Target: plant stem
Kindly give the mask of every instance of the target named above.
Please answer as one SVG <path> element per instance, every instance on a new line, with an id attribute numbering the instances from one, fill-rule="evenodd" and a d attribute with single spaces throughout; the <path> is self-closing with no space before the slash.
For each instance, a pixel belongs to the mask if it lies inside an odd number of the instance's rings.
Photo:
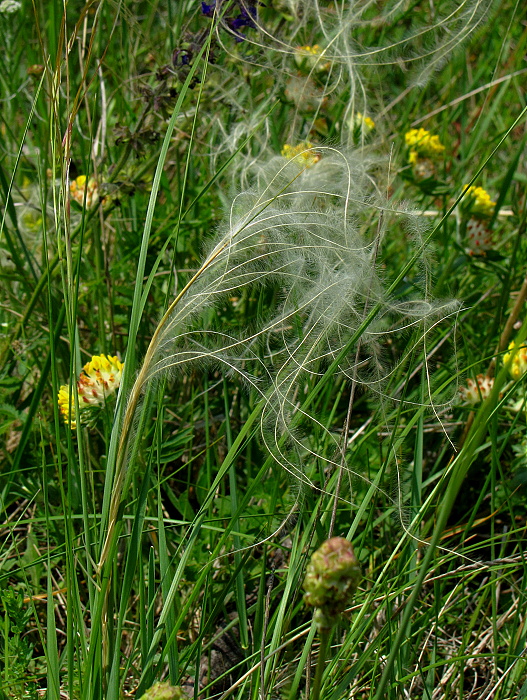
<path id="1" fill-rule="evenodd" d="M 320 642 L 319 651 L 313 686 L 310 696 L 310 700 L 319 700 L 322 678 L 324 669 L 331 630 L 327 628 L 323 628 L 319 630 Z"/>

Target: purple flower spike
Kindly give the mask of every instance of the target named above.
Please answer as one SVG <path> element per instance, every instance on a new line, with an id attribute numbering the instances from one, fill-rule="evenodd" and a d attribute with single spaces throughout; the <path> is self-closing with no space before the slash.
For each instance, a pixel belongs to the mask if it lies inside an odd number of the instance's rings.
<path id="1" fill-rule="evenodd" d="M 214 14 L 216 4 L 216 0 L 213 0 L 213 2 L 209 4 L 205 2 L 201 2 L 201 6 L 202 14 L 208 17 L 212 17 Z"/>

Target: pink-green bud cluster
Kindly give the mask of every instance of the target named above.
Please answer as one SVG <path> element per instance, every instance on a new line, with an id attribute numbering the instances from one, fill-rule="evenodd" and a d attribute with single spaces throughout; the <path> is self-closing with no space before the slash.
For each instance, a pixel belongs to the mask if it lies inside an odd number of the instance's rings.
<path id="1" fill-rule="evenodd" d="M 308 565 L 303 587 L 305 591 L 304 596 L 305 603 L 316 608 L 315 620 L 319 629 L 330 628 L 337 622 L 340 615 L 351 603 L 361 577 L 360 568 L 351 544 L 345 539 L 341 537 L 334 537 L 325 541 L 319 549 L 314 552 Z"/>
<path id="2" fill-rule="evenodd" d="M 172 686 L 167 682 L 157 682 L 141 696 L 140 700 L 188 700 L 187 697 L 179 687 Z"/>

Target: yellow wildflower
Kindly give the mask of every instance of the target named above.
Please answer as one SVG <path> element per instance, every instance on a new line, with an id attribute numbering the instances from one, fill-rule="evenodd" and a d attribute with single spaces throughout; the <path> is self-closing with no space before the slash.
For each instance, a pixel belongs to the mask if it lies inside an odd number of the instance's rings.
<path id="1" fill-rule="evenodd" d="M 103 406 L 107 398 L 119 389 L 124 364 L 115 356 L 107 356 L 103 354 L 98 356 L 93 356 L 91 361 L 84 366 L 77 382 L 77 389 L 79 409 L 81 413 L 86 409 Z M 75 404 L 73 393 L 71 397 L 72 401 L 70 405 L 70 389 L 68 385 L 62 385 L 59 390 L 58 397 L 59 409 L 65 421 L 74 430 L 76 426 Z"/>
<path id="2" fill-rule="evenodd" d="M 516 349 L 515 341 L 511 341 L 508 347 L 509 352 L 504 354 L 503 359 L 504 364 L 509 364 L 509 371 L 513 379 L 517 380 L 524 375 L 527 370 L 527 347 L 524 345 Z"/>
<path id="3" fill-rule="evenodd" d="M 359 120 L 361 124 L 363 129 L 369 132 L 375 129 L 375 123 L 370 117 L 366 116 L 359 112 L 358 112 L 356 116 L 357 120 Z"/>
<path id="4" fill-rule="evenodd" d="M 375 129 L 375 122 L 369 117 L 360 112 L 356 112 L 353 116 L 349 123 L 349 127 L 353 132 L 355 138 L 357 139 L 370 133 Z"/>
<path id="5" fill-rule="evenodd" d="M 303 53 L 305 53 L 317 56 L 321 54 L 321 50 L 320 45 L 316 44 L 312 46 L 307 45 L 298 47 L 297 47 L 296 51 Z"/>
<path id="6" fill-rule="evenodd" d="M 70 183 L 70 192 L 71 196 L 79 205 L 84 206 L 85 201 L 88 210 L 98 203 L 98 186 L 96 180 L 92 177 L 88 178 L 84 175 L 80 175 L 75 180 Z"/>
<path id="7" fill-rule="evenodd" d="M 471 186 L 465 185 L 463 189 L 465 196 L 463 203 L 464 208 L 476 217 L 489 219 L 493 217 L 496 202 L 492 201 L 489 194 L 481 187 Z"/>
<path id="8" fill-rule="evenodd" d="M 323 50 L 318 44 L 312 45 L 314 46 L 307 45 L 296 47 L 294 56 L 295 62 L 298 68 L 310 71 L 325 72 L 329 70 L 331 64 L 322 58 Z"/>
<path id="9" fill-rule="evenodd" d="M 438 135 L 433 135 L 428 131 L 422 128 L 409 130 L 405 135 L 405 143 L 410 149 L 410 155 L 414 153 L 414 160 L 418 157 L 437 157 L 445 150 L 445 146 L 440 141 Z M 409 156 L 410 162 L 416 162 L 411 160 Z"/>
<path id="10" fill-rule="evenodd" d="M 289 160 L 293 160 L 300 165 L 306 167 L 310 167 L 319 161 L 321 157 L 320 154 L 313 150 L 313 145 L 308 141 L 304 141 L 295 146 L 285 143 L 281 151 L 281 155 Z"/>

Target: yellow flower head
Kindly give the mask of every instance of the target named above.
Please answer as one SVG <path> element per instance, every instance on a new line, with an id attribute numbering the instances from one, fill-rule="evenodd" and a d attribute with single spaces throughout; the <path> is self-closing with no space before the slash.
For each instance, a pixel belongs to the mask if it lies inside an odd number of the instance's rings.
<path id="1" fill-rule="evenodd" d="M 86 175 L 80 175 L 75 180 L 70 183 L 70 194 L 73 200 L 83 207 L 85 202 L 88 210 L 97 204 L 99 198 L 98 191 L 98 186 L 96 180 L 91 176 L 88 181 Z"/>
<path id="2" fill-rule="evenodd" d="M 410 149 L 408 155 L 408 162 L 413 165 L 417 164 L 419 157 L 417 151 L 413 149 Z"/>
<path id="3" fill-rule="evenodd" d="M 80 412 L 90 408 L 103 406 L 107 398 L 119 389 L 124 364 L 115 357 L 103 355 L 93 356 L 91 361 L 86 364 L 81 372 L 77 384 L 78 403 Z M 58 397 L 59 409 L 65 421 L 73 430 L 76 426 L 76 421 L 74 397 L 72 393 L 70 405 L 70 389 L 68 385 L 62 385 L 59 390 Z M 81 422 L 83 417 L 81 414 Z"/>
<path id="4" fill-rule="evenodd" d="M 417 157 L 437 157 L 445 150 L 445 146 L 440 141 L 438 135 L 433 135 L 428 131 L 422 128 L 409 130 L 405 135 L 405 143 L 410 148 L 409 157 L 409 162 L 414 163 Z M 414 160 L 410 160 L 413 156 Z"/>
<path id="5" fill-rule="evenodd" d="M 367 131 L 371 131 L 376 128 L 375 127 L 375 122 L 369 117 L 365 116 L 358 112 L 357 117 L 361 119 L 362 121 L 363 129 L 364 127 Z"/>
<path id="6" fill-rule="evenodd" d="M 311 55 L 318 56 L 321 54 L 321 50 L 320 45 L 316 44 L 312 46 L 306 45 L 298 47 L 297 47 L 296 51 L 300 53 Z"/>
<path id="7" fill-rule="evenodd" d="M 295 62 L 298 68 L 309 71 L 326 72 L 329 70 L 331 64 L 321 58 L 323 50 L 318 44 L 312 45 L 314 46 L 307 45 L 296 47 L 294 55 Z"/>
<path id="8" fill-rule="evenodd" d="M 375 122 L 369 117 L 364 115 L 360 112 L 356 112 L 350 122 L 350 127 L 359 137 L 361 134 L 366 135 L 372 132 L 375 128 Z"/>
<path id="9" fill-rule="evenodd" d="M 516 347 L 515 341 L 511 341 L 508 348 L 509 351 L 503 355 L 503 364 L 509 364 L 509 371 L 513 379 L 517 380 L 523 376 L 527 370 L 527 346 Z"/>
<path id="10" fill-rule="evenodd" d="M 477 374 L 476 381 L 472 379 L 468 379 L 466 387 L 459 387 L 459 393 L 463 401 L 468 404 L 474 405 L 488 398 L 493 387 L 494 379 L 490 377 L 481 374 Z"/>
<path id="11" fill-rule="evenodd" d="M 321 155 L 313 150 L 313 145 L 308 141 L 304 141 L 295 146 L 285 143 L 281 151 L 281 155 L 289 160 L 293 160 L 298 164 L 304 167 L 310 167 L 316 163 L 321 159 Z"/>
<path id="12" fill-rule="evenodd" d="M 464 208 L 472 215 L 480 218 L 484 218 L 488 219 L 492 218 L 497 203 L 492 201 L 489 194 L 481 187 L 471 186 L 465 185 L 463 191 L 465 192 L 465 196 L 462 202 Z"/>

